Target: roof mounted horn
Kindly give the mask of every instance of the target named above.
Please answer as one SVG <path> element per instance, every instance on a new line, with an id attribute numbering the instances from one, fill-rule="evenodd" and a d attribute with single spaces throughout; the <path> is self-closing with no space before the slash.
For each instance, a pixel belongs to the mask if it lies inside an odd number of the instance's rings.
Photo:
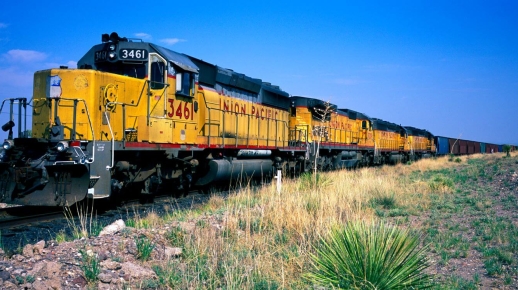
<path id="1" fill-rule="evenodd" d="M 109 39 L 113 42 L 117 43 L 118 42 L 124 42 L 129 40 L 125 37 L 119 37 L 119 36 L 116 32 L 112 32 L 109 37 Z"/>

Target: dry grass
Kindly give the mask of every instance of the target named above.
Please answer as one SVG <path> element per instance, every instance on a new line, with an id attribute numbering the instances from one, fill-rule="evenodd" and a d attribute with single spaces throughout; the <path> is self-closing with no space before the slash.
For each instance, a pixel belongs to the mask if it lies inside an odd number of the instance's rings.
<path id="1" fill-rule="evenodd" d="M 409 212 L 426 209 L 430 202 L 429 195 L 434 189 L 427 180 L 411 180 L 408 175 L 412 172 L 422 172 L 450 167 L 458 163 L 449 162 L 444 158 L 420 160 L 409 165 L 387 166 L 348 171 L 324 173 L 325 181 L 315 186 L 301 186 L 301 180 L 286 180 L 280 193 L 276 191 L 275 185 L 265 187 L 256 191 L 246 187 L 224 199 L 218 196 L 213 196 L 204 208 L 209 212 L 220 212 L 223 225 L 222 229 L 204 225 L 187 232 L 182 232 L 181 237 L 186 254 L 184 258 L 186 265 L 177 284 L 169 284 L 170 287 L 189 288 L 212 288 L 223 287 L 228 289 L 259 288 L 292 288 L 307 287 L 301 279 L 301 274 L 307 270 L 310 264 L 308 255 L 319 238 L 328 234 L 331 228 L 351 220 L 373 220 L 379 218 L 371 205 L 373 200 L 381 200 L 386 199 Z M 185 219 L 194 221 L 199 217 L 199 213 L 186 214 Z M 452 189 L 446 186 L 438 192 L 447 192 Z"/>
<path id="2" fill-rule="evenodd" d="M 145 215 L 146 216 L 141 216 L 137 213 L 135 209 L 134 208 L 134 213 L 133 218 L 126 221 L 126 225 L 136 228 L 144 228 L 146 229 L 151 228 L 155 228 L 161 225 L 165 222 L 163 218 L 158 215 L 157 213 L 152 210 Z"/>

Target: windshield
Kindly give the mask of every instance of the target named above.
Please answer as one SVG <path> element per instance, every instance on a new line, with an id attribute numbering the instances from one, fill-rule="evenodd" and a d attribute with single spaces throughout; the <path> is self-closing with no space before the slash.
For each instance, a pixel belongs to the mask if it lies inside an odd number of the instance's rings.
<path id="1" fill-rule="evenodd" d="M 96 68 L 100 71 L 118 74 L 130 77 L 142 79 L 146 77 L 146 65 L 143 63 L 126 63 L 119 62 L 115 63 L 98 63 Z"/>

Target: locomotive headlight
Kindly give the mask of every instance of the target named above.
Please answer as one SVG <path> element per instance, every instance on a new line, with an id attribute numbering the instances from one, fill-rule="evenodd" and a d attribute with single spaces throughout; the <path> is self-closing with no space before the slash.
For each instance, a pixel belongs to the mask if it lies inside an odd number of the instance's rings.
<path id="1" fill-rule="evenodd" d="M 114 59 L 116 57 L 116 53 L 114 52 L 110 52 L 109 54 L 109 58 L 112 59 Z"/>
<path id="2" fill-rule="evenodd" d="M 14 141 L 12 140 L 5 140 L 2 146 L 3 149 L 7 151 L 8 150 L 12 149 L 14 146 Z"/>
<path id="3" fill-rule="evenodd" d="M 68 143 L 64 141 L 60 141 L 56 146 L 56 150 L 59 152 L 63 152 L 67 150 L 69 146 L 68 147 Z"/>
<path id="4" fill-rule="evenodd" d="M 116 46 L 114 45 L 116 44 L 112 44 L 109 46 L 109 50 L 111 51 L 115 51 Z"/>

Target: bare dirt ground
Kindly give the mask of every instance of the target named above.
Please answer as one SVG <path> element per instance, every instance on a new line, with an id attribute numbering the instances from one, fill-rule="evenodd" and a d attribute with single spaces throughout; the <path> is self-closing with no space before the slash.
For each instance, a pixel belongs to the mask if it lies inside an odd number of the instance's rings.
<path id="1" fill-rule="evenodd" d="M 453 192 L 444 196 L 438 196 L 429 212 L 417 218 L 417 223 L 427 230 L 428 241 L 431 245 L 431 259 L 433 263 L 429 270 L 444 287 L 436 287 L 440 289 L 518 289 L 518 157 L 502 158 L 502 153 L 494 156 L 484 158 L 480 161 L 472 160 L 462 163 L 445 174 L 455 182 Z"/>

